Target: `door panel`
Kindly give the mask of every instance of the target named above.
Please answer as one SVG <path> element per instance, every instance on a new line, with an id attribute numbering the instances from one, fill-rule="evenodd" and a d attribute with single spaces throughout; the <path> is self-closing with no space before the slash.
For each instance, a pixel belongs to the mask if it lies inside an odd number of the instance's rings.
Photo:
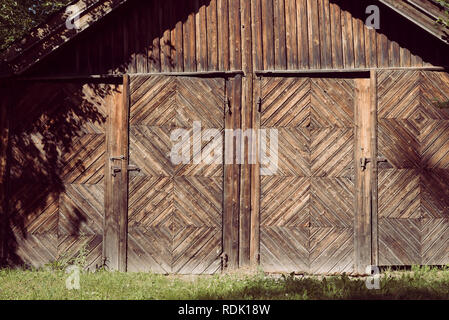
<path id="1" fill-rule="evenodd" d="M 354 121 L 354 81 L 350 79 L 304 78 L 264 78 L 260 83 L 262 102 L 261 129 L 278 129 L 278 171 L 273 175 L 261 177 L 261 194 L 260 261 L 264 270 L 272 272 L 310 272 L 315 273 L 348 272 L 353 270 L 354 230 Z"/>
<path id="2" fill-rule="evenodd" d="M 424 71 L 381 71 L 378 76 L 378 97 L 379 109 L 378 118 L 379 154 L 388 161 L 379 166 L 379 261 L 381 265 L 402 265 L 443 264 L 449 263 L 449 190 L 448 186 L 449 176 L 449 109 L 439 108 L 437 103 L 449 101 L 449 78 L 448 73 Z"/>
<path id="3" fill-rule="evenodd" d="M 191 274 L 214 273 L 221 269 L 220 257 L 222 250 L 223 176 L 223 163 L 208 164 L 203 161 L 176 164 L 171 163 L 170 154 L 174 143 L 171 139 L 171 135 L 175 129 L 183 129 L 193 143 L 193 121 L 200 121 L 202 129 L 218 129 L 218 138 L 222 138 L 224 130 L 224 108 L 225 84 L 223 79 L 206 79 L 182 77 L 152 76 L 132 76 L 131 81 L 130 138 L 130 164 L 139 166 L 141 172 L 130 172 L 128 227 L 128 271 L 150 271 L 158 273 Z M 201 150 L 212 147 L 213 141 L 207 142 L 201 141 Z M 198 149 L 194 155 L 191 148 L 189 153 L 192 160 L 196 159 Z"/>

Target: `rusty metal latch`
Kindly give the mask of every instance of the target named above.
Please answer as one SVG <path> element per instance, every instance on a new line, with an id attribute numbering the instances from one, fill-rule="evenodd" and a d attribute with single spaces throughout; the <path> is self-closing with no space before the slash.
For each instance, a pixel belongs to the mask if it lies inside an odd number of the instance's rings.
<path id="1" fill-rule="evenodd" d="M 362 171 L 365 171 L 368 163 L 371 163 L 371 159 L 370 158 L 362 157 L 360 160 L 360 165 L 362 169 Z M 380 157 L 378 158 L 377 159 L 377 163 L 385 162 L 389 162 L 388 161 L 386 158 Z"/>

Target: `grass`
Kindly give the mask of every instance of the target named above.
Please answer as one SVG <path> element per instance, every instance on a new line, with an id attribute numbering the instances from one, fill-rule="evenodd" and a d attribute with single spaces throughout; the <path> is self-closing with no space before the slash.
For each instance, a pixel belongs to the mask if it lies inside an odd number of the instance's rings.
<path id="1" fill-rule="evenodd" d="M 414 267 L 411 271 L 394 272 L 389 270 L 381 275 L 381 290 L 367 290 L 364 278 L 350 278 L 346 275 L 322 278 L 316 277 L 299 277 L 291 275 L 271 276 L 260 272 L 253 274 L 236 274 L 190 277 L 179 277 L 140 273 L 113 273 L 102 271 L 82 273 L 80 279 L 80 290 L 66 290 L 65 282 L 68 275 L 62 270 L 0 270 L 0 299 L 47 299 L 51 300 L 72 299 L 80 300 L 113 299 L 149 299 L 166 300 L 229 299 L 236 300 L 257 299 L 279 300 L 352 299 L 449 299 L 449 268 Z"/>

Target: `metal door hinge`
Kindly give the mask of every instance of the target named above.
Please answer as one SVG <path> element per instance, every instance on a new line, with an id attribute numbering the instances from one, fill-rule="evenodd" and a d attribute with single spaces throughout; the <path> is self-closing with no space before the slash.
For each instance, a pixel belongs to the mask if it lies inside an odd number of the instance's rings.
<path id="1" fill-rule="evenodd" d="M 221 259 L 222 269 L 226 269 L 228 266 L 228 256 L 224 251 L 220 256 Z"/>

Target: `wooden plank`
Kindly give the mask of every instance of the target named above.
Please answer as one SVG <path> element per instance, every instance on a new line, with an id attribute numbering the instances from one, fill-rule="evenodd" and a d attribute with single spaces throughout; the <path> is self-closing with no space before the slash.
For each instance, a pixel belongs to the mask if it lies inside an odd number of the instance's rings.
<path id="1" fill-rule="evenodd" d="M 376 68 L 377 66 L 377 45 L 376 30 L 373 28 L 369 28 L 365 27 L 365 49 L 366 67 L 369 68 Z"/>
<path id="2" fill-rule="evenodd" d="M 242 80 L 241 125 L 242 132 L 252 129 L 253 97 L 253 81 L 252 40 L 251 15 L 251 5 L 250 1 L 241 0 L 240 3 L 242 22 L 241 23 L 242 45 L 242 58 L 244 70 L 246 75 Z M 244 157 L 244 162 L 241 166 L 240 197 L 239 250 L 239 267 L 250 267 L 251 226 L 251 166 L 249 157 L 251 144 L 242 140 L 242 150 Z"/>
<path id="3" fill-rule="evenodd" d="M 208 55 L 208 70 L 218 70 L 218 37 L 219 37 L 218 33 L 217 0 L 211 0 L 209 4 L 206 9 L 207 11 L 207 32 L 208 34 L 207 39 L 208 47 L 207 45 Z"/>
<path id="4" fill-rule="evenodd" d="M 297 42 L 298 38 L 297 33 L 297 27 L 296 4 L 296 0 L 285 0 L 285 18 L 286 40 L 287 64 L 287 69 L 298 69 L 298 46 Z"/>
<path id="5" fill-rule="evenodd" d="M 307 0 L 307 5 L 308 27 L 308 35 L 309 61 L 309 65 L 311 69 L 321 69 L 320 58 L 321 51 L 320 46 L 319 19 L 318 6 L 316 0 Z"/>
<path id="6" fill-rule="evenodd" d="M 273 16 L 274 16 L 273 9 L 273 0 L 261 0 L 262 4 L 262 26 L 263 44 L 263 48 L 264 70 L 275 70 L 275 56 L 274 45 L 275 47 Z"/>
<path id="7" fill-rule="evenodd" d="M 375 159 L 375 161 L 371 163 L 371 192 L 372 190 L 371 200 L 371 265 L 379 265 L 378 222 L 378 146 L 378 126 L 377 122 L 378 120 L 377 113 L 378 115 L 377 104 L 377 70 L 372 70 L 370 75 L 371 105 L 371 139 L 370 143 L 371 155 L 371 159 Z"/>
<path id="8" fill-rule="evenodd" d="M 190 72 L 197 70 L 196 65 L 196 32 L 195 15 L 193 2 L 189 2 L 185 7 L 185 8 L 189 13 L 187 18 L 184 22 L 183 29 L 183 42 L 184 64 L 184 71 Z"/>
<path id="9" fill-rule="evenodd" d="M 356 179 L 356 204 L 354 228 L 355 235 L 354 238 L 355 242 L 354 246 L 355 250 L 355 272 L 359 274 L 364 274 L 367 266 L 371 265 L 372 248 L 371 244 L 372 238 L 371 230 L 372 190 L 372 183 L 373 161 L 377 161 L 377 158 L 373 159 L 372 142 L 372 126 L 374 113 L 372 112 L 371 79 L 355 79 L 356 89 L 355 106 L 356 130 L 356 144 L 355 153 Z M 370 159 L 370 163 L 365 159 Z"/>
<path id="10" fill-rule="evenodd" d="M 355 68 L 354 57 L 354 46 L 353 35 L 352 16 L 349 11 L 341 11 L 342 27 L 342 42 L 344 66 L 346 68 Z"/>
<path id="11" fill-rule="evenodd" d="M 242 55 L 241 42 L 242 42 L 241 35 L 241 25 L 240 0 L 229 0 L 229 17 L 231 17 L 229 27 L 229 48 L 230 56 L 229 54 L 230 64 L 230 70 L 240 70 L 242 67 Z"/>
<path id="12" fill-rule="evenodd" d="M 332 68 L 332 49 L 331 40 L 330 7 L 329 0 L 319 0 L 318 5 L 319 19 L 320 31 L 321 67 L 324 68 Z"/>
<path id="13" fill-rule="evenodd" d="M 307 0 L 296 0 L 297 19 L 298 53 L 298 60 L 299 68 L 304 69 L 309 69 L 309 44 L 308 33 L 309 35 L 308 27 Z"/>
<path id="14" fill-rule="evenodd" d="M 333 68 L 337 68 L 342 69 L 343 67 L 343 62 L 342 39 L 341 13 L 339 5 L 335 3 L 331 2 L 330 5 L 330 11 L 331 31 L 332 53 L 332 64 Z"/>
<path id="15" fill-rule="evenodd" d="M 124 75 L 123 84 L 118 87 L 114 94 L 107 97 L 108 101 L 108 108 L 110 112 L 107 125 L 106 142 L 107 146 L 106 155 L 107 158 L 105 166 L 105 222 L 103 240 L 103 258 L 107 266 L 111 270 L 126 271 L 127 243 L 127 219 L 128 207 L 127 203 L 128 195 L 128 143 L 129 83 L 129 77 Z M 112 166 L 119 168 L 120 171 L 113 177 Z M 123 156 L 125 159 L 111 159 L 116 157 L 119 158 Z"/>
<path id="16" fill-rule="evenodd" d="M 252 32 L 253 54 L 252 58 L 253 62 L 253 70 L 260 70 L 264 69 L 263 48 L 262 25 L 262 7 L 261 0 L 252 0 L 251 3 L 251 18 L 252 16 L 251 22 Z"/>
<path id="17" fill-rule="evenodd" d="M 285 14 L 285 0 L 273 0 L 273 12 L 274 30 L 274 34 L 275 66 L 275 70 L 286 70 L 286 62 L 287 58 L 286 53 L 286 37 Z"/>
<path id="18" fill-rule="evenodd" d="M 219 32 L 218 43 L 218 52 L 219 70 L 225 71 L 230 70 L 230 66 L 229 62 L 230 57 L 229 26 L 229 11 L 228 0 L 217 0 L 218 27 Z"/>
<path id="19" fill-rule="evenodd" d="M 175 5 L 169 1 L 165 1 L 159 4 L 157 13 L 159 16 L 159 34 L 161 34 L 160 42 L 161 54 L 161 72 L 168 72 L 172 71 L 171 52 L 172 44 L 171 40 L 170 23 L 170 17 L 171 5 Z"/>
<path id="20" fill-rule="evenodd" d="M 147 8 L 146 17 L 153 17 L 149 25 L 148 30 L 149 34 L 150 34 L 149 38 L 148 59 L 149 72 L 161 72 L 161 57 L 159 25 L 159 20 L 158 7 L 155 0 Z"/>
<path id="21" fill-rule="evenodd" d="M 171 28 L 172 26 L 171 35 L 171 61 L 173 65 L 172 70 L 176 72 L 183 72 L 183 38 L 182 7 L 175 4 L 170 5 L 171 19 L 170 18 L 171 23 Z"/>
<path id="22" fill-rule="evenodd" d="M 10 104 L 12 92 L 8 90 L 8 87 L 2 84 L 2 88 L 0 91 L 1 100 L 0 98 L 0 165 L 0 261 L 3 262 L 3 258 L 5 258 L 5 249 L 6 241 L 5 237 L 7 219 L 6 216 L 8 208 L 7 193 L 7 170 L 8 158 L 9 136 L 9 130 Z"/>
<path id="23" fill-rule="evenodd" d="M 352 19 L 353 25 L 354 48 L 354 67 L 357 68 L 362 68 L 366 66 L 365 55 L 365 44 L 364 23 L 363 21 L 359 19 L 354 18 Z"/>
<path id="24" fill-rule="evenodd" d="M 208 70 L 208 52 L 207 54 L 208 44 L 207 35 L 208 35 L 206 18 L 206 7 L 202 0 L 195 0 L 195 13 L 196 39 L 196 51 L 197 71 L 201 71 Z"/>
<path id="25" fill-rule="evenodd" d="M 224 182 L 223 243 L 223 247 L 226 263 L 225 261 L 226 270 L 236 270 L 239 266 L 239 236 L 240 182 L 240 166 L 237 162 L 236 155 L 236 151 L 234 139 L 231 134 L 226 141 L 225 146 L 232 149 L 225 149 Z M 229 103 L 225 111 L 225 129 L 235 129 L 240 127 L 240 115 L 242 87 L 241 76 L 239 75 L 234 78 L 227 79 L 226 84 L 226 90 Z M 228 162 L 232 159 L 232 163 Z M 228 155 L 233 155 L 232 158 Z"/>

